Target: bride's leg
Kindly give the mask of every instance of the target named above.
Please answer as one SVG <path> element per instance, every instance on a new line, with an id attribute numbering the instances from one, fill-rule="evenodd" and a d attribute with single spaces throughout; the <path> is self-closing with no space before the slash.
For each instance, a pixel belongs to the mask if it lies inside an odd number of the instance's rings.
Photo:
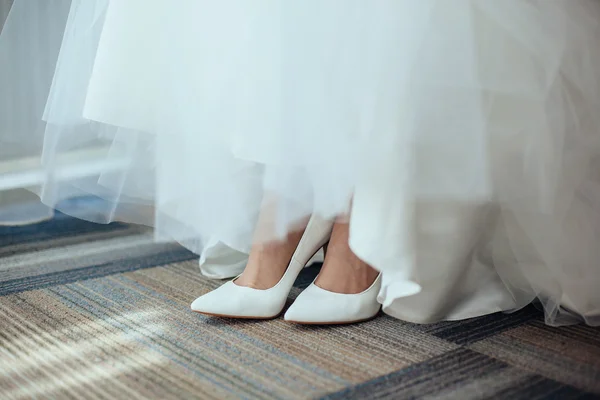
<path id="1" fill-rule="evenodd" d="M 348 244 L 349 232 L 349 224 L 339 220 L 334 226 L 323 266 L 315 282 L 302 292 L 285 314 L 284 319 L 290 322 L 302 324 L 347 324 L 369 320 L 377 315 L 381 307 L 376 299 L 381 287 L 381 279 L 377 271 L 361 260 L 353 253 Z"/>
<path id="2" fill-rule="evenodd" d="M 254 233 L 254 243 L 250 252 L 248 262 L 241 276 L 234 281 L 235 285 L 250 287 L 256 289 L 269 289 L 277 284 L 285 272 L 296 249 L 302 237 L 308 222 L 308 218 L 291 227 L 289 232 L 284 238 L 277 240 L 265 241 L 265 239 L 271 239 L 274 235 L 276 223 L 278 202 L 277 198 L 271 195 L 266 195 L 263 201 L 260 213 Z"/>
<path id="3" fill-rule="evenodd" d="M 339 220 L 334 226 L 331 238 L 323 266 L 315 282 L 316 285 L 324 289 L 334 292 L 348 294 L 359 293 L 369 288 L 378 276 L 378 272 L 361 260 L 353 253 L 348 244 L 349 234 L 349 223 Z"/>
<path id="4" fill-rule="evenodd" d="M 304 229 L 300 229 L 288 234 L 284 240 L 275 241 L 264 243 L 259 243 L 252 246 L 250 253 L 248 262 L 242 274 L 234 283 L 240 286 L 245 286 L 257 289 L 268 289 L 274 286 L 282 277 L 303 234 Z"/>

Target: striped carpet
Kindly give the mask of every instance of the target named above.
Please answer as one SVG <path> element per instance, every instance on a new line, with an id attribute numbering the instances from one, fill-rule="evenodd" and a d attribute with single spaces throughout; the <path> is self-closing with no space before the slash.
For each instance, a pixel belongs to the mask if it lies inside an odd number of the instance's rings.
<path id="1" fill-rule="evenodd" d="M 59 399 L 222 399 L 233 398 L 260 399 L 408 399 L 413 398 L 496 399 L 600 399 L 600 331 L 581 325 L 558 329 L 545 326 L 537 310 L 529 308 L 512 315 L 494 315 L 466 321 L 422 326 L 405 323 L 384 316 L 360 325 L 336 327 L 301 327 L 285 324 L 281 319 L 265 322 L 245 322 L 206 318 L 188 311 L 193 298 L 221 284 L 200 277 L 195 256 L 174 244 L 154 244 L 147 229 L 121 224 L 99 225 L 83 222 L 58 214 L 53 220 L 23 227 L 0 227 L 0 399 L 54 398 Z M 314 277 L 317 267 L 310 267 L 299 279 L 290 300 Z"/>

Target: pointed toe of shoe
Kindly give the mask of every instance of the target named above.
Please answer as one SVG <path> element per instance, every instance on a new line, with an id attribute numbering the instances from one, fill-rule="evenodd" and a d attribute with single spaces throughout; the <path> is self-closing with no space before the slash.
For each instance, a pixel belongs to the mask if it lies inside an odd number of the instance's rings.
<path id="1" fill-rule="evenodd" d="M 228 304 L 223 297 L 221 287 L 215 290 L 201 296 L 197 298 L 191 303 L 190 307 L 192 311 L 205 314 L 223 315 L 227 315 L 228 310 L 227 309 L 232 307 L 227 307 Z"/>
<path id="2" fill-rule="evenodd" d="M 190 306 L 190 308 L 192 311 L 201 313 L 208 312 L 210 311 L 210 307 L 207 306 L 205 299 L 204 300 L 202 296 L 193 301 Z"/>
<path id="3" fill-rule="evenodd" d="M 309 299 L 305 299 L 305 301 L 297 302 L 301 300 L 299 296 L 294 303 L 287 310 L 284 315 L 284 320 L 289 322 L 300 323 L 307 323 L 315 320 L 315 316 L 311 306 L 313 302 Z M 318 323 L 317 321 L 312 323 Z"/>
<path id="4" fill-rule="evenodd" d="M 247 319 L 271 319 L 277 317 L 281 312 L 284 306 L 286 298 L 282 293 L 277 293 L 277 289 L 259 290 L 247 287 L 239 286 L 230 281 L 218 288 L 206 294 L 199 297 L 192 302 L 190 307 L 192 311 L 202 314 L 221 317 Z"/>

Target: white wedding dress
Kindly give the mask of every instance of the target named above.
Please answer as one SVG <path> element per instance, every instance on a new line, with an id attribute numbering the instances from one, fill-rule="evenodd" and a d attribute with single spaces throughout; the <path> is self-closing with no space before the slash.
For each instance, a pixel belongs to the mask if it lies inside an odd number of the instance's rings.
<path id="1" fill-rule="evenodd" d="M 347 211 L 352 200 L 350 244 L 357 255 L 383 273 L 379 300 L 388 315 L 418 323 L 468 318 L 495 312 L 516 310 L 536 300 L 543 304 L 548 324 L 583 322 L 600 325 L 600 45 L 600 2 L 593 0 L 179 0 L 172 2 L 157 0 L 16 0 L 0 37 L 0 162 L 28 158 L 30 174 L 19 185 L 39 194 L 43 203 L 54 209 L 64 198 L 92 195 L 105 199 L 102 209 L 81 207 L 74 215 L 101 223 L 117 219 L 155 226 L 158 239 L 174 239 L 201 255 L 202 273 L 217 278 L 233 277 L 243 269 L 259 211 L 272 213 L 275 229 L 272 236 L 282 236 L 295 221 L 314 213 L 330 218 Z"/>

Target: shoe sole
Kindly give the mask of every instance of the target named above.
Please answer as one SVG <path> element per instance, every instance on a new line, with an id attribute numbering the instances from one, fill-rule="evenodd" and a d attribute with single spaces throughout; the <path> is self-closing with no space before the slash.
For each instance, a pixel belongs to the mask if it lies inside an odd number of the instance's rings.
<path id="1" fill-rule="evenodd" d="M 192 310 L 192 312 L 203 315 L 207 316 L 214 317 L 229 319 L 234 319 L 255 320 L 272 320 L 277 318 L 283 313 L 280 313 L 274 316 L 268 317 L 243 316 L 226 315 L 209 313 Z"/>
<path id="2" fill-rule="evenodd" d="M 288 320 L 285 320 L 285 322 L 296 325 L 347 325 L 354 324 L 371 321 L 372 320 L 378 317 L 379 313 L 374 316 L 363 319 L 348 321 L 323 322 L 308 322 Z"/>

